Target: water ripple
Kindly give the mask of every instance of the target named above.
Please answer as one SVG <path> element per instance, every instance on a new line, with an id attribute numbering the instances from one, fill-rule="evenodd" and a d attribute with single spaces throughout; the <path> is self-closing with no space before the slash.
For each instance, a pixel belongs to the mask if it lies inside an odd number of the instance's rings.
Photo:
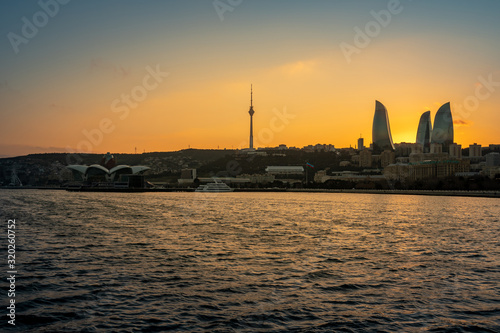
<path id="1" fill-rule="evenodd" d="M 0 211 L 5 218 L 16 218 L 16 262 L 20 277 L 16 286 L 16 331 L 44 332 L 338 332 L 382 331 L 435 332 L 500 332 L 500 288 L 498 283 L 500 270 L 500 207 L 497 199 L 423 196 L 290 193 L 233 193 L 207 196 L 194 193 L 69 193 L 58 191 L 19 190 L 15 191 L 0 191 Z M 2 281 L 1 289 L 6 290 L 6 282 Z"/>

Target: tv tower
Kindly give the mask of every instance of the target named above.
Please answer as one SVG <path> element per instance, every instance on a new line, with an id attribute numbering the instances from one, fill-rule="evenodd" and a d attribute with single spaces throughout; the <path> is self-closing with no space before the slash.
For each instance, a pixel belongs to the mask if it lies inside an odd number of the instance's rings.
<path id="1" fill-rule="evenodd" d="M 249 111 L 250 117 L 250 134 L 249 149 L 253 149 L 253 116 L 255 112 L 254 113 L 253 106 L 253 89 L 251 84 L 251 103 Z"/>

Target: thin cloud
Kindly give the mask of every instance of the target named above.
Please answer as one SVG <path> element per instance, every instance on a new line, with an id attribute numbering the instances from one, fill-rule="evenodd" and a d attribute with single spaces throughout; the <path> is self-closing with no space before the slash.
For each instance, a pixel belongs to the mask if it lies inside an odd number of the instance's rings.
<path id="1" fill-rule="evenodd" d="M 279 67 L 279 71 L 284 74 L 290 76 L 295 76 L 299 75 L 308 74 L 312 72 L 316 69 L 317 63 L 317 61 L 313 60 L 308 60 L 304 61 L 297 61 L 288 63 L 283 65 Z"/>
<path id="2" fill-rule="evenodd" d="M 472 125 L 473 123 L 474 122 L 460 119 L 455 119 L 453 122 L 454 125 L 458 127 L 468 127 Z"/>
<path id="3" fill-rule="evenodd" d="M 47 106 L 51 109 L 62 111 L 65 111 L 71 108 L 68 107 L 54 102 L 50 104 Z"/>
<path id="4" fill-rule="evenodd" d="M 95 58 L 90 61 L 89 71 L 92 73 L 98 72 L 99 73 L 104 73 L 110 75 L 115 78 L 119 79 L 123 79 L 129 76 L 132 70 L 124 68 L 120 65 L 116 65 L 110 62 L 100 58 Z"/>
<path id="5" fill-rule="evenodd" d="M 15 93 L 19 93 L 19 91 L 14 89 L 7 81 L 3 81 L 5 82 L 0 82 L 0 92 L 5 92 L 11 94 Z"/>

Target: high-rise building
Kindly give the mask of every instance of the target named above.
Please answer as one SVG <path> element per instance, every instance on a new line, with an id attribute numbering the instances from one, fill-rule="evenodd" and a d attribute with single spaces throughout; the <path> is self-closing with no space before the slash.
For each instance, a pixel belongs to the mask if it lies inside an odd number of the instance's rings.
<path id="1" fill-rule="evenodd" d="M 364 140 L 361 136 L 358 140 L 358 151 L 360 151 L 364 150 L 365 146 L 364 148 Z"/>
<path id="2" fill-rule="evenodd" d="M 443 145 L 439 143 L 431 143 L 430 148 L 430 153 L 433 154 L 439 154 L 443 153 Z"/>
<path id="3" fill-rule="evenodd" d="M 407 157 L 412 153 L 413 147 L 416 144 L 412 143 L 400 142 L 402 143 L 394 144 L 395 148 L 396 156 L 399 157 Z"/>
<path id="4" fill-rule="evenodd" d="M 373 147 L 375 152 L 381 152 L 385 150 L 389 150 L 394 151 L 394 146 L 391 134 L 389 121 L 387 111 L 384 105 L 378 101 L 376 101 L 375 113 L 373 121 L 372 134 Z"/>
<path id="5" fill-rule="evenodd" d="M 251 103 L 249 111 L 250 117 L 250 131 L 249 148 L 250 150 L 254 149 L 253 144 L 253 116 L 255 112 L 254 113 L 253 106 L 253 88 L 251 84 Z"/>
<path id="6" fill-rule="evenodd" d="M 362 167 L 368 167 L 368 168 L 372 166 L 372 154 L 370 150 L 366 149 L 365 149 L 359 153 L 359 166 Z"/>
<path id="7" fill-rule="evenodd" d="M 450 103 L 449 102 L 442 105 L 437 112 L 434 119 L 434 127 L 432 131 L 431 139 L 431 143 L 441 144 L 443 148 L 443 152 L 448 152 L 449 146 L 454 140 L 453 120 L 450 107 Z"/>
<path id="8" fill-rule="evenodd" d="M 423 146 L 420 144 L 417 143 L 412 146 L 411 154 L 423 154 Z"/>
<path id="9" fill-rule="evenodd" d="M 489 150 L 492 151 L 500 152 L 500 144 L 490 144 L 489 146 Z"/>
<path id="10" fill-rule="evenodd" d="M 494 152 L 490 153 L 485 155 L 486 160 L 486 164 L 485 164 L 487 167 L 500 166 L 500 153 Z"/>
<path id="11" fill-rule="evenodd" d="M 469 157 L 481 157 L 482 155 L 481 145 L 478 145 L 477 143 L 473 143 L 475 144 L 469 146 Z"/>
<path id="12" fill-rule="evenodd" d="M 454 143 L 453 143 L 449 145 L 449 156 L 453 158 L 460 159 L 462 159 L 462 146 L 458 144 Z"/>
<path id="13" fill-rule="evenodd" d="M 391 164 L 395 163 L 395 152 L 388 150 L 384 150 L 380 155 L 380 166 L 383 168 Z"/>
<path id="14" fill-rule="evenodd" d="M 417 131 L 416 139 L 416 143 L 422 145 L 424 152 L 427 153 L 430 151 L 430 147 L 432 131 L 431 116 L 430 111 L 426 111 L 421 115 Z"/>

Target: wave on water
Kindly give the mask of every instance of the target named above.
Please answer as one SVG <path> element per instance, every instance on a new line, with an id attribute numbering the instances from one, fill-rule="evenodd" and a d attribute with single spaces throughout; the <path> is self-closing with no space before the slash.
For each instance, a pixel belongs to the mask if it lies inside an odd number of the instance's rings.
<path id="1" fill-rule="evenodd" d="M 437 201 L 436 197 L 337 193 L 227 193 L 223 195 L 201 196 L 195 193 L 71 193 L 56 191 L 17 190 L 0 192 L 0 212 L 4 219 L 16 219 L 16 267 L 19 277 L 16 281 L 16 327 L 3 326 L 7 331 L 38 332 L 302 332 L 420 331 L 441 332 L 500 332 L 500 288 L 498 282 L 500 262 L 500 226 L 497 222 L 500 211 L 497 199 L 452 197 Z M 7 281 L 3 279 L 0 289 L 8 290 Z M 7 244 L 6 233 L 2 232 L 3 244 Z"/>

